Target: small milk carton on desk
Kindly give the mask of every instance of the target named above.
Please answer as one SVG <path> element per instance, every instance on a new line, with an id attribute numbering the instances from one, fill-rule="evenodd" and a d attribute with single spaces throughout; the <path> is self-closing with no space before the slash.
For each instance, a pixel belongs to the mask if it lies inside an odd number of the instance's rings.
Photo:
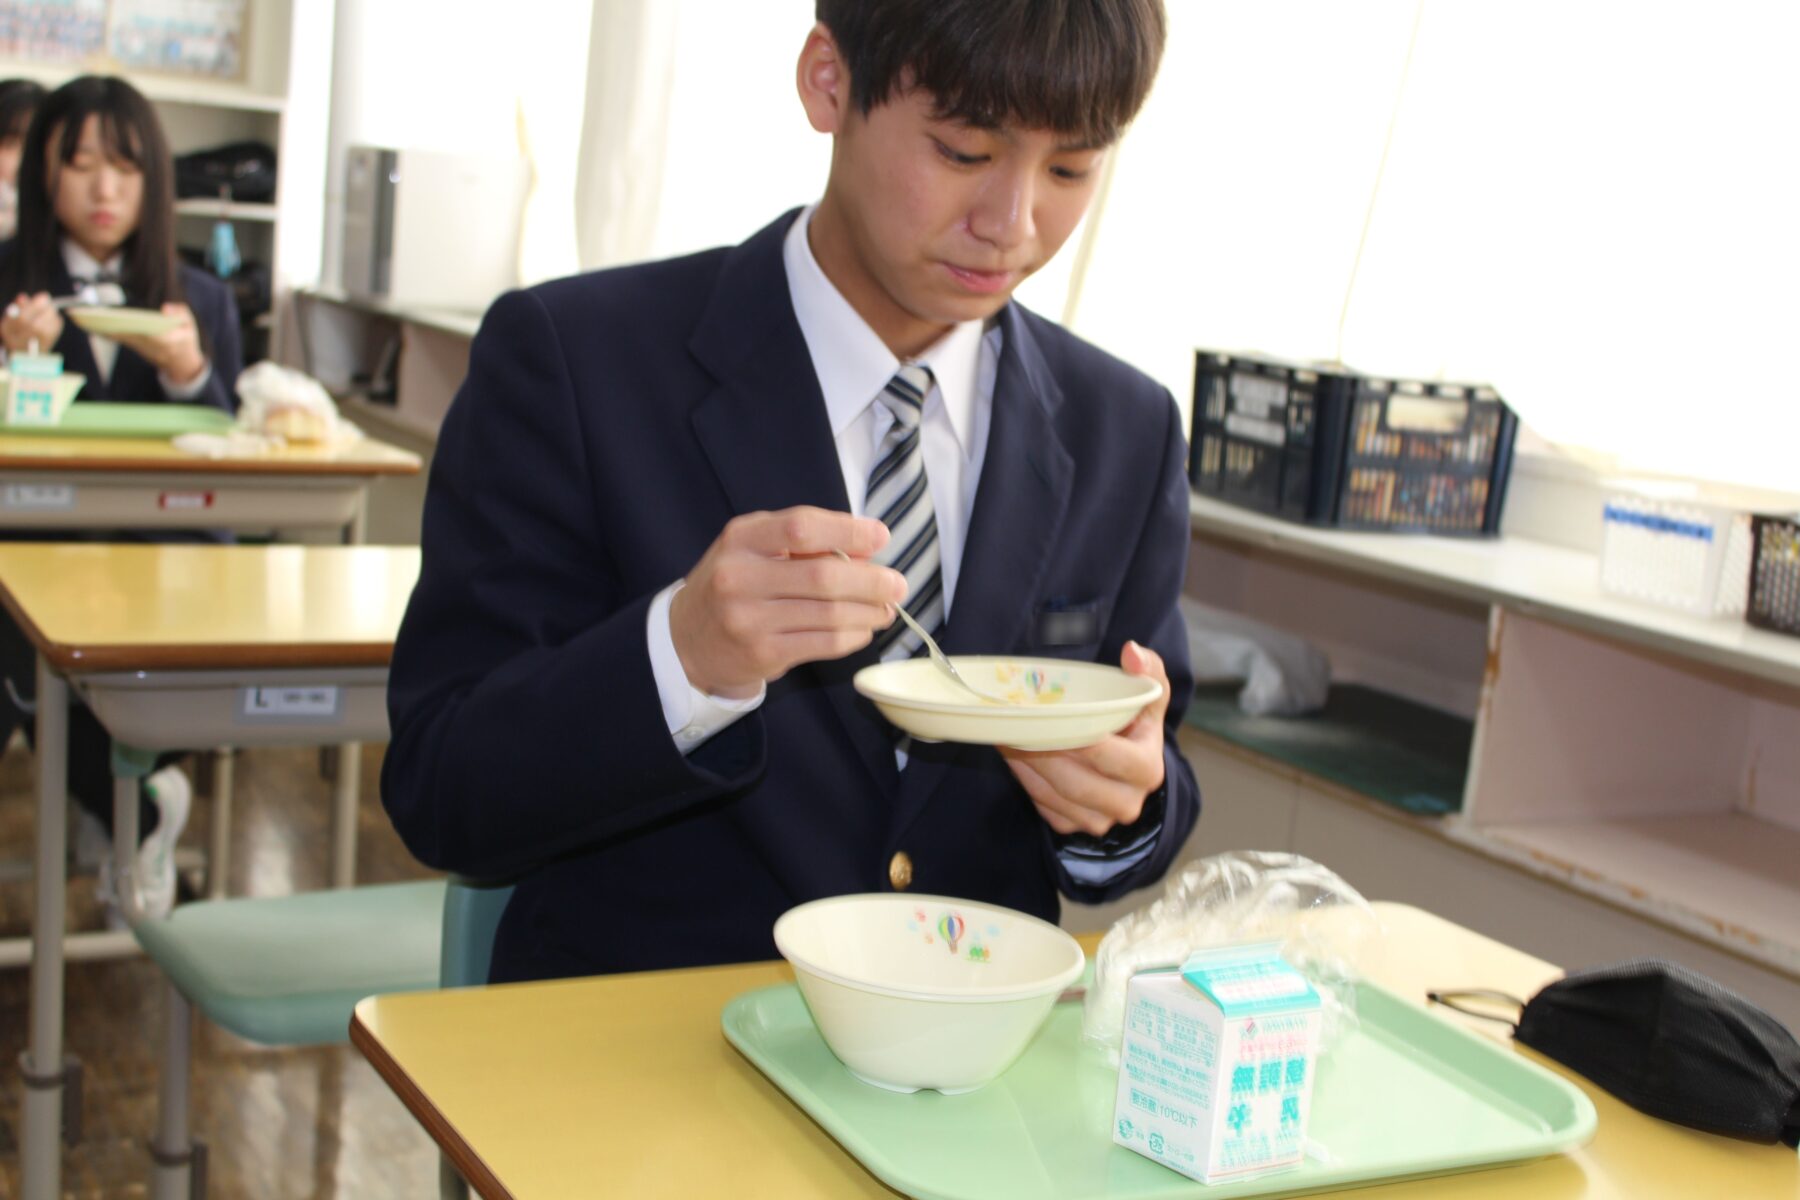
<path id="1" fill-rule="evenodd" d="M 10 426 L 53 426 L 58 424 L 84 382 L 83 375 L 64 372 L 62 355 L 36 353 L 35 342 L 33 352 L 13 354 L 7 364 L 4 397 L 3 424 Z"/>
<path id="2" fill-rule="evenodd" d="M 1320 998 L 1305 978 L 1280 956 L 1278 945 L 1269 943 L 1218 948 L 1193 954 L 1182 967 L 1140 973 L 1129 980 L 1113 1126 L 1113 1141 L 1206 1184 L 1236 1180 L 1301 1163 L 1322 1023 Z"/>

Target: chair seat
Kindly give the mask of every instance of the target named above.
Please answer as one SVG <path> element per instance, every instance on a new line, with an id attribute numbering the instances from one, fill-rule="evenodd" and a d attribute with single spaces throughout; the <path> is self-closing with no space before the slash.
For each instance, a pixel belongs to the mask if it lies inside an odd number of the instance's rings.
<path id="1" fill-rule="evenodd" d="M 329 890 L 268 898 L 238 898 L 179 905 L 165 920 L 140 922 L 133 931 L 138 941 L 190 1003 L 217 1024 L 241 1036 L 264 1044 L 303 1045 L 346 1041 L 354 1005 L 368 995 L 434 988 L 438 985 L 445 889 L 443 880 Z"/>

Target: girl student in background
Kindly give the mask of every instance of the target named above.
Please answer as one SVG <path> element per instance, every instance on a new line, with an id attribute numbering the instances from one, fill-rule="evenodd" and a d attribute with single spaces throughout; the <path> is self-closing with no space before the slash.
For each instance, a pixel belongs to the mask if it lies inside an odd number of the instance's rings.
<path id="1" fill-rule="evenodd" d="M 178 260 L 174 235 L 173 162 L 159 118 L 144 96 L 123 79 L 84 75 L 46 96 L 25 140 L 19 172 L 19 211 L 16 237 L 0 256 L 0 297 L 10 298 L 0 320 L 0 339 L 11 354 L 37 347 L 62 354 L 64 370 L 87 376 L 79 399 L 131 402 L 196 402 L 236 411 L 235 381 L 241 368 L 240 330 L 235 301 L 224 283 Z M 71 296 L 81 302 L 157 309 L 179 321 L 166 333 L 105 338 L 83 332 L 57 306 Z"/>
<path id="2" fill-rule="evenodd" d="M 87 76 L 71 80 L 45 97 L 25 137 L 19 172 L 19 220 L 14 240 L 0 248 L 0 338 L 9 354 L 37 348 L 62 354 L 64 370 L 86 375 L 81 400 L 202 403 L 235 412 L 235 384 L 242 365 L 236 302 L 224 283 L 178 260 L 174 236 L 173 160 L 159 118 L 144 96 L 121 78 Z M 112 876 L 110 739 L 90 711 L 73 707 L 68 728 L 69 789 L 83 812 L 75 834 L 75 858 L 98 867 L 98 896 L 108 909 L 108 924 L 122 927 Z M 191 785 L 171 754 L 143 781 L 138 825 L 144 833 L 134 865 L 144 908 L 152 917 L 167 913 L 176 898 L 174 851 L 191 806 Z M 29 644 L 12 623 L 0 618 L 0 740 L 20 725 L 30 734 L 35 659 Z M 158 309 L 178 322 L 162 334 L 107 337 L 87 334 L 66 317 L 56 301 Z M 154 540 L 221 540 L 224 536 L 166 531 Z M 143 535 L 100 532 L 106 540 L 143 540 Z M 9 537 L 43 536 L 16 531 Z"/>
<path id="3" fill-rule="evenodd" d="M 23 79 L 0 80 L 0 241 L 12 238 L 17 222 L 17 182 L 24 141 L 31 122 L 45 95 L 45 89 L 34 81 Z"/>

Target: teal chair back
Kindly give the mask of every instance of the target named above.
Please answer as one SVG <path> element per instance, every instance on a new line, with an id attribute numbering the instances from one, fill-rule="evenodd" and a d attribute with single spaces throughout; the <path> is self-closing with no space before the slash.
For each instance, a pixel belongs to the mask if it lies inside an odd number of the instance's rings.
<path id="1" fill-rule="evenodd" d="M 444 897 L 442 940 L 440 963 L 440 985 L 445 988 L 481 985 L 487 982 L 495 933 L 514 888 L 512 883 L 488 884 L 453 876 L 448 879 Z"/>
<path id="2" fill-rule="evenodd" d="M 484 985 L 487 981 L 495 932 L 514 889 L 512 883 L 488 884 L 453 876 L 447 878 L 443 906 L 440 961 L 440 986 L 447 988 Z M 447 1156 L 439 1158 L 439 1200 L 468 1200 L 471 1191 Z"/>

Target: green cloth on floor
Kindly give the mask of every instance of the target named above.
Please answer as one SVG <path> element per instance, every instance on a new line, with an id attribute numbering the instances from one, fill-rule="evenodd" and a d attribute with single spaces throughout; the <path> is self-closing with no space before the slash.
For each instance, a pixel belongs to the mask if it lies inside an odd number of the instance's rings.
<path id="1" fill-rule="evenodd" d="M 1406 811 L 1436 816 L 1460 810 L 1473 736 L 1473 723 L 1439 710 L 1362 686 L 1334 685 L 1322 711 L 1297 717 L 1247 715 L 1237 707 L 1238 683 L 1199 686 L 1185 718 L 1188 725 Z"/>

